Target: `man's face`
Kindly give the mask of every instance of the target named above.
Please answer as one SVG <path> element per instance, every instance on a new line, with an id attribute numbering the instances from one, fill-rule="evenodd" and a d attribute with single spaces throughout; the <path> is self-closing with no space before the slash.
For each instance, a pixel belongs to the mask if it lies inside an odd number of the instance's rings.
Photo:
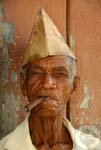
<path id="1" fill-rule="evenodd" d="M 30 102 L 35 100 L 36 99 L 41 96 L 46 96 L 49 98 L 45 100 L 33 110 L 31 111 L 33 112 L 37 115 L 42 116 L 55 116 L 60 114 L 64 109 L 69 99 L 72 89 L 72 83 L 71 83 L 69 78 L 70 70 L 69 66 L 67 62 L 68 57 L 64 56 L 51 56 L 53 57 L 48 57 L 40 59 L 36 61 L 35 60 L 30 62 L 29 67 L 29 68 L 26 80 L 24 82 L 26 89 L 25 87 L 26 92 L 26 96 L 27 96 Z"/>

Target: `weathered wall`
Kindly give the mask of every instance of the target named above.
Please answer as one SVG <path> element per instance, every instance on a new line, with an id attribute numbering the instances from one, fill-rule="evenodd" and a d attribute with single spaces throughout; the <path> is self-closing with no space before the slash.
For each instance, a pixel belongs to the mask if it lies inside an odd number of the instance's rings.
<path id="1" fill-rule="evenodd" d="M 25 0 L 4 0 L 3 5 L 4 9 L 4 13 L 1 19 L 0 19 L 2 26 L 3 30 L 2 28 L 1 34 L 3 34 L 1 38 L 0 36 L 0 41 L 2 41 L 2 37 L 5 40 L 5 44 L 2 44 L 2 48 L 0 49 L 0 53 L 1 57 L 0 62 L 1 66 L 0 71 L 0 80 L 1 78 L 0 85 L 0 105 L 1 109 L 0 118 L 0 131 L 1 137 L 3 136 L 15 128 L 18 123 L 23 119 L 24 115 L 23 106 L 27 101 L 28 100 L 24 101 L 21 99 L 24 99 L 21 94 L 20 90 L 19 81 L 19 74 L 21 70 L 22 57 L 25 50 L 27 46 L 28 41 L 32 28 L 34 21 L 35 16 L 40 6 L 43 6 L 49 15 L 55 23 L 59 29 L 60 31 L 64 36 L 66 39 L 66 0 L 50 0 L 52 1 L 46 0 L 29 0 L 31 1 Z M 14 31 L 14 37 L 13 34 L 13 29 Z"/>
<path id="2" fill-rule="evenodd" d="M 69 26 L 69 36 L 70 44 L 72 49 L 76 54 L 78 61 L 77 60 L 78 68 L 78 74 L 80 77 L 80 83 L 74 100 L 71 101 L 71 119 L 73 123 L 76 127 L 80 128 L 86 131 L 88 127 L 88 132 L 91 132 L 100 137 L 101 137 L 101 126 L 101 74 L 101 67 L 100 69 L 101 63 L 101 1 L 99 0 L 80 0 L 74 1 L 76 0 L 71 0 L 69 5 L 70 5 Z"/>
<path id="3" fill-rule="evenodd" d="M 1 2 L 0 4 L 0 137 L 4 136 L 5 135 L 13 129 L 15 128 L 18 123 L 18 121 L 17 123 L 19 117 L 18 112 L 20 110 L 20 106 L 21 100 L 19 95 L 19 91 L 18 76 L 17 71 L 13 66 L 12 59 L 10 56 L 9 52 L 12 51 L 13 54 L 14 52 L 12 48 L 11 50 L 11 45 L 14 44 L 13 37 L 13 25 L 12 23 L 5 20 L 3 12 L 3 6 Z"/>

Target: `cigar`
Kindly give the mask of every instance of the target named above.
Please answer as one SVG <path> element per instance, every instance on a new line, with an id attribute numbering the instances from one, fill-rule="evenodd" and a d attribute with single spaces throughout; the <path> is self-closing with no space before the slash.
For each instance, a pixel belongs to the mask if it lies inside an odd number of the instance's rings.
<path id="1" fill-rule="evenodd" d="M 24 108 L 24 111 L 27 112 L 31 111 L 33 109 L 45 100 L 50 98 L 47 96 L 39 96 L 38 98 L 31 102 L 29 103 L 31 104 L 27 104 Z"/>

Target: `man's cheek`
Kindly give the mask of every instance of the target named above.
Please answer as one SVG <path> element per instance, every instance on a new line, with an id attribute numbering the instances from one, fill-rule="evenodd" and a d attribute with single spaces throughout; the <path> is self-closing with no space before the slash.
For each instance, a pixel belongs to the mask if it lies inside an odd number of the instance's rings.
<path id="1" fill-rule="evenodd" d="M 67 85 L 63 87 L 65 88 L 62 89 L 62 99 L 64 103 L 67 103 L 68 99 L 69 101 L 70 94 L 70 90 L 68 86 Z"/>
<path id="2" fill-rule="evenodd" d="M 40 90 L 40 81 L 41 83 L 40 79 L 38 82 L 32 81 L 29 82 L 27 86 L 30 88 L 28 89 L 30 94 L 34 96 L 36 93 L 36 92 Z"/>

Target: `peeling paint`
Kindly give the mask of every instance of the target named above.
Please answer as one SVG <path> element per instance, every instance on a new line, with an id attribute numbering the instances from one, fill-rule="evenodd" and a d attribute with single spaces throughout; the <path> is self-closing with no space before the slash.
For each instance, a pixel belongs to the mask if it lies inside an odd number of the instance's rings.
<path id="1" fill-rule="evenodd" d="M 11 61 L 9 55 L 8 45 L 14 43 L 13 36 L 13 24 L 9 22 L 5 22 L 3 18 L 3 8 L 0 2 L 0 111 L 1 109 L 0 114 L 0 138 L 4 136 L 11 131 L 17 126 L 18 122 L 18 114 L 15 112 L 19 111 L 20 106 L 21 102 L 21 100 L 19 96 L 15 96 L 17 95 L 17 91 L 15 94 L 15 90 L 10 83 L 9 78 L 10 77 L 11 77 L 11 81 L 15 83 L 16 82 L 17 84 L 18 77 L 17 72 L 13 71 L 13 69 L 10 73 Z M 16 87 L 16 83 L 15 86 L 13 83 L 13 87 Z"/>
<path id="2" fill-rule="evenodd" d="M 13 36 L 14 31 L 13 30 L 13 24 L 12 23 L 4 22 L 1 18 L 0 23 L 0 49 L 4 48 L 4 46 L 8 46 L 6 45 L 14 43 Z"/>
<path id="3" fill-rule="evenodd" d="M 84 111 L 80 112 L 82 113 L 82 117 L 80 117 L 80 124 L 82 127 L 83 123 L 85 116 L 85 112 Z"/>
<path id="4" fill-rule="evenodd" d="M 86 0 L 89 4 L 94 4 L 92 5 L 96 4 L 96 0 Z"/>
<path id="5" fill-rule="evenodd" d="M 18 100 L 17 98 L 12 92 L 11 90 L 10 92 L 4 91 L 5 93 L 2 98 L 3 103 L 2 104 L 2 124 L 1 129 L 3 130 L 1 130 L 3 134 L 7 134 L 5 133 L 12 131 L 12 129 L 13 129 L 17 126 L 18 116 L 16 112 L 16 110 L 18 111 L 20 107 L 21 102 L 19 98 Z M 12 114 L 13 112 L 13 116 Z"/>
<path id="6" fill-rule="evenodd" d="M 83 109 L 87 109 L 89 106 L 89 102 L 90 104 L 91 97 L 89 93 L 88 83 L 89 82 L 85 81 L 84 86 L 84 98 L 81 104 L 80 103 L 80 108 Z"/>
<path id="7" fill-rule="evenodd" d="M 1 58 L 0 62 L 1 66 L 1 72 L 0 70 L 1 74 L 1 79 L 3 83 L 6 79 L 7 81 L 8 73 L 8 68 L 10 64 L 10 60 L 8 50 L 8 44 L 10 44 L 14 43 L 13 36 L 13 25 L 12 23 L 4 22 L 3 17 L 3 12 L 2 5 L 0 5 L 0 54 Z"/>
<path id="8" fill-rule="evenodd" d="M 17 97 L 16 110 L 16 112 L 20 110 L 21 100 L 21 98 L 19 94 Z"/>
<path id="9" fill-rule="evenodd" d="M 1 78 L 2 82 L 6 80 L 7 80 L 8 74 L 8 67 L 10 63 L 9 64 L 9 59 L 8 50 L 7 46 L 3 46 L 5 47 L 3 48 L 1 54 L 2 52 L 2 56 L 1 69 L 2 72 L 1 73 Z"/>
<path id="10" fill-rule="evenodd" d="M 101 8 L 101 1 L 99 0 L 86 0 L 87 4 L 88 2 L 89 7 L 92 7 L 93 9 L 97 9 L 96 10 Z"/>
<path id="11" fill-rule="evenodd" d="M 3 13 L 2 4 L 0 4 L 0 21 L 3 17 Z"/>
<path id="12" fill-rule="evenodd" d="M 101 139 L 101 131 L 99 127 L 95 125 L 81 125 L 79 128 L 79 130 L 87 134 L 89 134 L 93 135 L 93 136 L 98 138 Z"/>
<path id="13" fill-rule="evenodd" d="M 70 48 L 74 53 L 75 45 L 75 39 L 73 35 L 71 34 L 70 33 L 69 40 Z"/>
<path id="14" fill-rule="evenodd" d="M 13 62 L 13 60 L 14 59 L 10 58 L 10 62 Z"/>
<path id="15" fill-rule="evenodd" d="M 8 51 L 8 44 L 12 43 L 13 41 L 13 27 L 11 23 L 4 22 L 6 23 L 2 22 L 1 23 L 1 28 L 2 34 L 0 38 L 0 41 L 4 40 L 5 42 L 3 43 L 6 43 L 2 45 L 2 49 L 0 51 L 2 58 L 2 60 L 1 65 L 2 63 L 1 68 L 2 68 L 1 71 L 2 69 L 1 77 L 2 81 L 6 80 L 8 76 L 8 68 L 10 64 L 10 61 Z"/>
<path id="16" fill-rule="evenodd" d="M 2 27 L 3 16 L 3 12 L 2 5 L 0 2 L 0 50 L 2 48 L 3 42 Z"/>
<path id="17" fill-rule="evenodd" d="M 13 24 L 9 22 L 3 22 L 1 25 L 2 29 L 2 33 L 5 41 L 9 44 L 14 43 L 13 36 L 13 31 L 14 33 L 13 28 Z"/>
<path id="18" fill-rule="evenodd" d="M 12 82 L 17 82 L 18 80 L 18 76 L 17 72 L 12 70 L 10 73 L 10 77 Z"/>

